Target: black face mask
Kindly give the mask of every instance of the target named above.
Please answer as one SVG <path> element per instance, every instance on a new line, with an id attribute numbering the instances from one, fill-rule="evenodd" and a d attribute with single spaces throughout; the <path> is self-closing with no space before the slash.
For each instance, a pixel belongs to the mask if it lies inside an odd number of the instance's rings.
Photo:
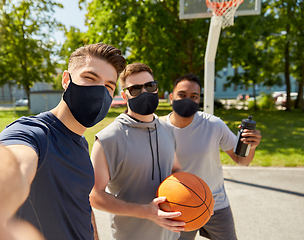
<path id="1" fill-rule="evenodd" d="M 199 108 L 199 104 L 195 102 L 188 98 L 183 98 L 185 99 L 177 100 L 173 100 L 173 104 L 172 105 L 173 109 L 179 116 L 187 118 L 187 117 L 191 117 L 193 115 L 197 112 Z"/>
<path id="2" fill-rule="evenodd" d="M 105 86 L 83 86 L 77 85 L 73 83 L 70 76 L 70 82 L 68 87 L 63 95 L 63 99 L 66 103 L 75 119 L 82 125 L 86 127 L 91 127 L 105 118 L 111 106 L 112 98 Z"/>
<path id="3" fill-rule="evenodd" d="M 159 102 L 158 93 L 154 93 L 142 92 L 142 93 L 134 98 L 130 99 L 128 99 L 128 104 L 130 108 L 132 111 L 141 115 L 148 115 L 154 113 L 157 107 Z"/>

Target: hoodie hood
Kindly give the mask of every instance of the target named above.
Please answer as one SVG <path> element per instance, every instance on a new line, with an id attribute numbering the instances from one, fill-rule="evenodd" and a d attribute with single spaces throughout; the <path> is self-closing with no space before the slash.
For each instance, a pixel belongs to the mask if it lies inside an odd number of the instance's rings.
<path id="1" fill-rule="evenodd" d="M 159 124 L 159 120 L 157 116 L 157 115 L 154 114 L 154 118 L 152 122 L 143 122 L 136 120 L 128 115 L 124 113 L 122 113 L 115 119 L 121 123 L 130 127 L 146 129 L 148 128 L 151 130 L 153 130 L 158 127 L 160 123 Z"/>

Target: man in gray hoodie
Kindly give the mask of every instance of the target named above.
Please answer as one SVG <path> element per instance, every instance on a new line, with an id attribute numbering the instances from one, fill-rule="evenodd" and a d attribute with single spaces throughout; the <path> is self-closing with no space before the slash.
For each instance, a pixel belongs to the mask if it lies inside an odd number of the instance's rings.
<path id="1" fill-rule="evenodd" d="M 121 94 L 128 104 L 127 112 L 121 114 L 108 126 L 96 134 L 96 140 L 93 146 L 91 157 L 93 163 L 95 175 L 95 185 L 90 195 L 90 201 L 94 208 L 111 213 L 112 238 L 119 240 L 176 240 L 179 236 L 179 232 L 183 230 L 184 222 L 171 220 L 171 218 L 180 216 L 181 212 L 165 212 L 159 209 L 159 204 L 165 201 L 164 197 L 155 198 L 156 192 L 159 185 L 165 178 L 174 172 L 182 171 L 175 154 L 175 141 L 173 130 L 167 123 L 160 121 L 157 116 L 153 114 L 158 105 L 158 94 L 157 84 L 154 80 L 152 71 L 147 65 L 140 63 L 134 63 L 127 66 L 120 76 L 120 82 L 123 90 Z M 107 186 L 110 193 L 105 192 Z"/>

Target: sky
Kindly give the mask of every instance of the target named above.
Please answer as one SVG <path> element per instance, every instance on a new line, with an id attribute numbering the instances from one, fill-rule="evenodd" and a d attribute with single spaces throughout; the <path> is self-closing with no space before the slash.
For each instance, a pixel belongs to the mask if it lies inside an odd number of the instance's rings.
<path id="1" fill-rule="evenodd" d="M 55 19 L 63 24 L 69 29 L 70 25 L 78 28 L 82 31 L 84 31 L 88 29 L 85 25 L 85 17 L 86 11 L 85 9 L 81 10 L 78 7 L 78 0 L 58 0 L 55 2 L 61 3 L 64 7 L 63 9 L 56 7 L 56 10 L 54 16 Z M 64 36 L 63 32 L 56 32 L 54 36 L 57 42 L 60 41 L 60 42 L 64 42 Z"/>

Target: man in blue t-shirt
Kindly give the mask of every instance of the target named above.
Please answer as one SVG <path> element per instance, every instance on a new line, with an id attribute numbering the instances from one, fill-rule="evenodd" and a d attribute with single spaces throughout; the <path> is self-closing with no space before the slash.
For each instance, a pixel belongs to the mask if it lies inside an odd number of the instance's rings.
<path id="1" fill-rule="evenodd" d="M 94 184 L 94 173 L 89 155 L 87 142 L 83 136 L 85 130 L 102 120 L 106 115 L 110 107 L 118 76 L 125 66 L 125 61 L 119 50 L 109 45 L 99 43 L 85 46 L 77 49 L 70 57 L 68 71 L 64 71 L 62 78 L 62 85 L 65 90 L 62 98 L 58 105 L 50 111 L 31 117 L 23 117 L 7 126 L 0 134 L 0 152 L 1 156 L 0 167 L 0 239 L 18 238 L 13 231 L 9 229 L 12 216 L 17 212 L 16 216 L 22 222 L 29 223 L 36 228 L 41 236 L 48 240 L 58 239 L 73 240 L 94 240 L 94 233 L 91 222 L 92 211 L 89 200 L 89 195 Z"/>

